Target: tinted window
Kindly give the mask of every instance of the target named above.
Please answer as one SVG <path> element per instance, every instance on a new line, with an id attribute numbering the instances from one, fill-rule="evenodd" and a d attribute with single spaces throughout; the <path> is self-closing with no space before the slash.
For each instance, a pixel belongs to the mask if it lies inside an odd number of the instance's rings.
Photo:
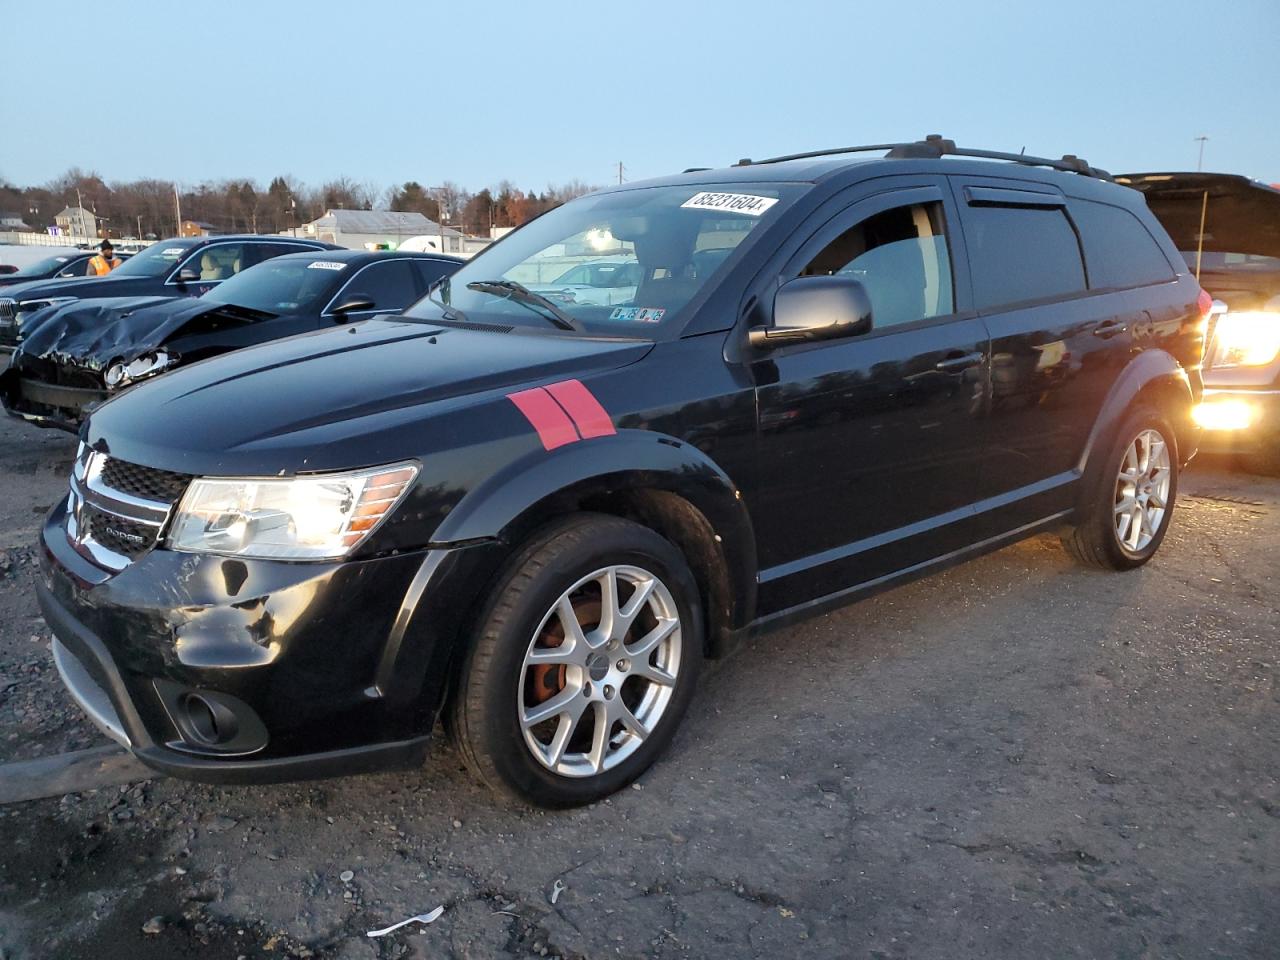
<path id="1" fill-rule="evenodd" d="M 878 213 L 855 224 L 820 251 L 801 271 L 800 276 L 842 275 L 859 280 L 866 289 L 871 301 L 874 322 L 877 327 L 896 325 L 954 312 L 950 258 L 945 234 L 941 203 L 907 205 Z"/>
<path id="2" fill-rule="evenodd" d="M 1024 301 L 1056 297 L 1083 291 L 1087 285 L 1077 237 L 1061 209 L 990 206 L 971 206 L 965 233 L 970 255 L 976 304 L 981 309 Z"/>
<path id="3" fill-rule="evenodd" d="M 1138 218 L 1125 209 L 1095 202 L 1072 200 L 1071 212 L 1079 229 L 1088 267 L 1090 286 L 1096 288 L 1125 288 L 1172 280 L 1174 273 L 1158 244 Z"/>
<path id="4" fill-rule="evenodd" d="M 423 259 L 411 261 L 413 268 L 417 273 L 421 281 L 421 289 L 424 291 L 442 277 L 456 269 L 457 265 L 449 262 Z"/>
<path id="5" fill-rule="evenodd" d="M 149 246 L 113 271 L 113 276 L 128 276 L 157 277 L 166 275 L 197 241 L 190 238 L 163 241 Z"/>
<path id="6" fill-rule="evenodd" d="M 260 263 L 279 256 L 312 251 L 314 248 L 294 244 L 282 243 L 254 243 L 248 252 L 253 263 Z"/>
<path id="7" fill-rule="evenodd" d="M 332 294 L 346 266 L 340 262 L 306 258 L 274 259 L 249 269 L 206 292 L 203 299 L 219 303 L 233 304 L 278 315 L 320 309 Z"/>
<path id="8" fill-rule="evenodd" d="M 419 298 L 410 262 L 402 260 L 383 263 L 376 263 L 365 268 L 343 290 L 340 299 L 345 299 L 357 294 L 372 300 L 378 310 L 402 309 Z"/>

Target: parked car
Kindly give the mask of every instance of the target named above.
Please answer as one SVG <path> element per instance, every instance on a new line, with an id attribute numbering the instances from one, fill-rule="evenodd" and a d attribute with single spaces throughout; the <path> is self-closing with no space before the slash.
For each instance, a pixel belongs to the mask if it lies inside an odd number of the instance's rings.
<path id="1" fill-rule="evenodd" d="M 272 257 L 300 251 L 323 249 L 343 249 L 327 243 L 281 236 L 230 235 L 192 238 L 178 238 L 162 241 L 133 256 L 106 276 L 89 278 L 59 278 L 21 283 L 0 291 L 0 352 L 11 352 L 23 338 L 26 325 L 34 314 L 49 306 L 89 297 L 160 296 L 168 297 L 199 296 L 241 270 Z"/>
<path id="2" fill-rule="evenodd" d="M 4 273 L 0 266 L 0 287 L 12 286 L 37 280 L 52 279 L 75 279 L 87 276 L 89 262 L 95 254 L 94 250 L 74 253 L 63 253 L 50 256 L 20 269 L 14 268 L 13 272 Z M 131 254 L 115 251 L 118 259 L 127 260 Z"/>
<path id="3" fill-rule="evenodd" d="M 1151 211 L 1160 220 L 1214 301 L 1204 367 L 1205 396 L 1196 413 L 1203 430 L 1202 449 L 1240 454 L 1246 466 L 1254 472 L 1280 476 L 1280 188 L 1240 176 L 1214 173 L 1145 173 L 1125 175 L 1116 179 L 1144 193 Z"/>
<path id="4" fill-rule="evenodd" d="M 446 714 L 470 766 L 488 783 L 538 805 L 574 805 L 600 798 L 637 778 L 668 744 L 693 693 L 702 661 L 746 637 L 1063 524 L 1067 544 L 1087 564 L 1122 571 L 1147 563 L 1170 528 L 1181 466 L 1193 455 L 1206 298 L 1141 198 L 1074 157 L 1057 161 L 959 148 L 932 138 L 869 160 L 850 149 L 753 163 L 610 188 L 547 212 L 472 259 L 405 313 L 248 348 L 153 379 L 96 410 L 85 425 L 68 493 L 43 523 L 39 598 L 66 687 L 101 725 L 151 766 L 181 776 L 227 783 L 313 777 L 419 762 L 436 716 Z M 511 279 L 537 270 L 542 259 L 602 230 L 633 246 L 642 272 L 632 306 L 556 303 Z M 710 274 L 693 267 L 703 249 L 729 250 Z M 997 364 L 1012 373 L 996 401 L 991 375 Z"/>
<path id="5" fill-rule="evenodd" d="M 377 253 L 335 250 L 282 255 L 244 270 L 198 298 L 88 298 L 48 308 L 48 315 L 33 318 L 34 327 L 13 355 L 8 368 L 0 376 L 0 400 L 8 413 L 38 426 L 77 431 L 84 417 L 102 403 L 141 381 L 189 363 L 254 344 L 326 328 L 388 312 L 399 312 L 424 295 L 429 287 L 464 261 L 444 255 Z"/>
<path id="6" fill-rule="evenodd" d="M 546 295 L 559 302 L 574 302 L 599 305 L 631 304 L 640 278 L 640 263 L 633 258 L 600 258 L 576 264 L 548 284 L 529 285 L 529 289 Z"/>

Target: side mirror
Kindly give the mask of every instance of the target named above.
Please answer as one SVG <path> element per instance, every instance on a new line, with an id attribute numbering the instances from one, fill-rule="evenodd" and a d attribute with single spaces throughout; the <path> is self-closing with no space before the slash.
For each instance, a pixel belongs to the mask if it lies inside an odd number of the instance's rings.
<path id="1" fill-rule="evenodd" d="M 855 279 L 839 276 L 798 277 L 782 285 L 775 295 L 772 326 L 750 328 L 749 343 L 760 350 L 786 343 L 819 341 L 862 335 L 872 330 L 872 304 L 864 286 Z"/>
<path id="2" fill-rule="evenodd" d="M 354 293 L 347 296 L 337 305 L 332 308 L 332 313 L 343 316 L 352 312 L 360 312 L 375 309 L 375 303 L 373 299 L 365 294 Z"/>
<path id="3" fill-rule="evenodd" d="M 201 279 L 200 274 L 197 270 L 188 267 L 180 270 L 177 277 L 177 281 L 181 284 L 198 282 Z"/>

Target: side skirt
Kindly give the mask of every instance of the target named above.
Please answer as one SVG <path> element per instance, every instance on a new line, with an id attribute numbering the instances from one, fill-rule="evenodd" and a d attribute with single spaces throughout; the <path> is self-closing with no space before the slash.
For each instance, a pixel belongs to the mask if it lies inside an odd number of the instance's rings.
<path id="1" fill-rule="evenodd" d="M 1060 526 L 1072 515 L 1073 510 L 1065 510 L 998 535 L 892 573 L 774 613 L 757 619 L 738 632 L 743 639 L 760 635 L 830 611 L 908 582 L 946 569 L 1044 531 Z"/>

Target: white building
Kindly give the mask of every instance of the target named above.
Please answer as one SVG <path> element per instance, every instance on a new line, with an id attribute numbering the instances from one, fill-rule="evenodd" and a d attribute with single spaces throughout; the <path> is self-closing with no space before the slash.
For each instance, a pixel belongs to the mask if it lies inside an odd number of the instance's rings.
<path id="1" fill-rule="evenodd" d="M 372 249 L 384 244 L 396 248 L 410 238 L 427 237 L 423 249 L 455 254 L 464 253 L 464 237 L 458 230 L 435 223 L 418 212 L 378 211 L 331 209 L 325 215 L 298 228 L 298 234 L 353 249 Z"/>
<path id="2" fill-rule="evenodd" d="M 77 206 L 66 208 L 55 217 L 55 223 L 62 235 L 86 238 L 92 238 L 97 236 L 97 219 L 94 213 L 82 207 Z"/>

